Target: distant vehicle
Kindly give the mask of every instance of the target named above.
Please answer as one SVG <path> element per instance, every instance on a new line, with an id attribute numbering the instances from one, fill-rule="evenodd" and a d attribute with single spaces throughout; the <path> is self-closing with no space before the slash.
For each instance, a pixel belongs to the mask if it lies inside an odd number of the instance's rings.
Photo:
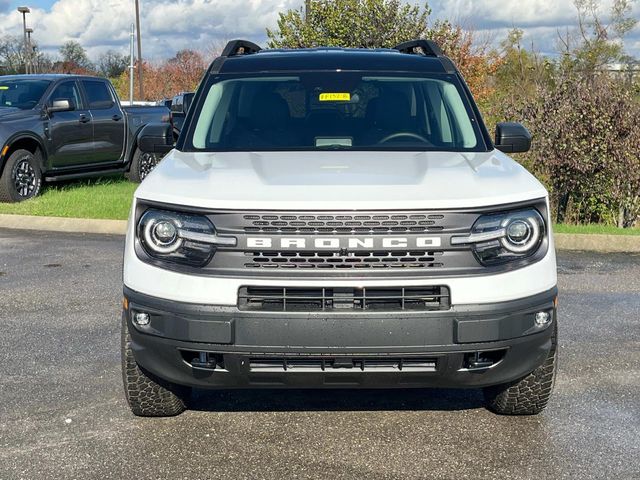
<path id="1" fill-rule="evenodd" d="M 169 122 L 169 110 L 163 106 L 121 106 L 113 86 L 107 79 L 85 76 L 47 74 L 6 76 L 0 79 L 0 201 L 15 202 L 38 196 L 43 181 L 57 181 L 120 172 L 124 173 L 131 181 L 140 182 L 153 168 L 160 158 L 152 153 L 143 154 L 137 147 L 136 135 L 146 123 Z"/>
<path id="2" fill-rule="evenodd" d="M 172 99 L 166 98 L 155 103 L 156 105 L 160 105 L 164 106 L 169 109 L 171 108 L 172 103 Z"/>
<path id="3" fill-rule="evenodd" d="M 184 92 L 177 95 L 172 99 L 170 107 L 171 113 L 171 122 L 173 126 L 174 137 L 176 140 L 180 133 L 184 124 L 187 113 L 195 94 L 194 92 Z"/>

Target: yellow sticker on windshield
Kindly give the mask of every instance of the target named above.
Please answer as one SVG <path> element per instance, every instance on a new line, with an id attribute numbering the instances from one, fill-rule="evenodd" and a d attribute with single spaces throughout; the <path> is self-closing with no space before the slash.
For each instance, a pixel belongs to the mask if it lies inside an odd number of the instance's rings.
<path id="1" fill-rule="evenodd" d="M 7 86 L 0 85 L 0 90 L 9 90 L 9 87 Z"/>
<path id="2" fill-rule="evenodd" d="M 319 97 L 320 102 L 321 101 L 350 101 L 351 99 L 350 93 L 322 93 Z"/>

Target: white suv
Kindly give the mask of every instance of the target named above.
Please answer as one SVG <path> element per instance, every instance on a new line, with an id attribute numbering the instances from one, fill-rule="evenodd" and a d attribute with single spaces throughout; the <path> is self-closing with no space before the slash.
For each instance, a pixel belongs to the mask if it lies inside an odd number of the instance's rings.
<path id="1" fill-rule="evenodd" d="M 349 49 L 263 50 L 248 41 L 232 41 L 212 64 L 199 87 L 175 149 L 167 125 L 148 125 L 138 138 L 141 150 L 168 154 L 135 192 L 124 255 L 123 374 L 127 399 L 134 414 L 146 416 L 175 415 L 185 410 L 191 388 L 247 388 L 460 387 L 483 388 L 489 408 L 501 414 L 537 414 L 548 404 L 556 368 L 556 263 L 546 190 L 529 172 L 502 152 L 525 152 L 532 142 L 528 131 L 517 123 L 498 124 L 494 146 L 460 72 L 432 41 L 418 40 L 390 49 Z"/>

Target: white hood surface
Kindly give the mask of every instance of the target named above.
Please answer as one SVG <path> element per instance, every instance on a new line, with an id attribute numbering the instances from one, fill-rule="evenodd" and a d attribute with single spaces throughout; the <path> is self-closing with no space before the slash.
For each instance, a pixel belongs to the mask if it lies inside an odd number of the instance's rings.
<path id="1" fill-rule="evenodd" d="M 355 152 L 351 151 L 186 153 L 172 150 L 136 190 L 136 198 L 164 203 L 213 209 L 254 210 L 336 210 L 435 209 L 464 208 L 499 205 L 542 198 L 547 195 L 545 188 L 523 167 L 498 150 L 483 153 L 431 152 Z"/>

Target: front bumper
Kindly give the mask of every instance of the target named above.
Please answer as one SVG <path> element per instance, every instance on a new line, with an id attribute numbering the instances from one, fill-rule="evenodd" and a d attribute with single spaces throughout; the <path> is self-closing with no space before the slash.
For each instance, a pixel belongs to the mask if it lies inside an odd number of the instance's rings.
<path id="1" fill-rule="evenodd" d="M 173 383 L 202 388 L 307 387 L 481 387 L 509 382 L 523 377 L 543 363 L 551 346 L 552 326 L 558 320 L 555 305 L 557 288 L 520 300 L 478 305 L 457 305 L 446 311 L 412 312 L 303 313 L 247 312 L 236 308 L 175 302 L 144 295 L 125 288 L 128 307 L 122 312 L 129 329 L 136 361 L 146 370 Z M 543 327 L 535 326 L 535 312 L 548 311 L 553 321 Z M 136 311 L 150 314 L 150 323 L 145 326 L 133 325 L 132 316 Z"/>

